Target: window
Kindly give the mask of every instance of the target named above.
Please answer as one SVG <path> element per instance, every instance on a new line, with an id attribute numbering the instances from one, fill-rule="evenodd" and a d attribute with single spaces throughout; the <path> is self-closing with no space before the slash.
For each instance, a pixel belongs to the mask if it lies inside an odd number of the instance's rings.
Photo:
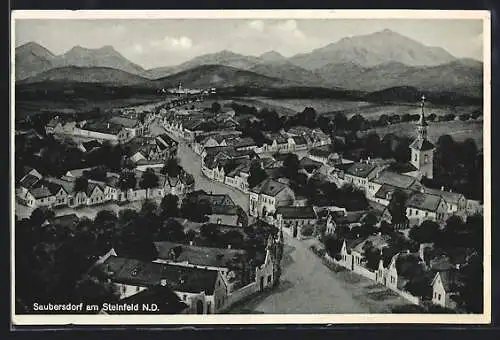
<path id="1" fill-rule="evenodd" d="M 182 299 L 184 300 L 182 301 L 186 301 L 187 300 L 187 296 L 188 295 L 184 294 Z"/>
<path id="2" fill-rule="evenodd" d="M 408 215 L 411 216 L 412 215 L 412 211 L 410 208 L 409 211 Z"/>
<path id="3" fill-rule="evenodd" d="M 425 155 L 424 158 L 424 164 L 427 164 L 428 162 L 428 155 Z"/>
<path id="4" fill-rule="evenodd" d="M 429 216 L 428 215 L 428 212 L 425 212 L 425 217 Z"/>
<path id="5" fill-rule="evenodd" d="M 438 294 L 438 299 L 440 302 L 441 298 L 441 294 Z"/>
<path id="6" fill-rule="evenodd" d="M 140 287 L 137 286 L 136 288 L 136 292 L 139 292 L 140 288 Z"/>

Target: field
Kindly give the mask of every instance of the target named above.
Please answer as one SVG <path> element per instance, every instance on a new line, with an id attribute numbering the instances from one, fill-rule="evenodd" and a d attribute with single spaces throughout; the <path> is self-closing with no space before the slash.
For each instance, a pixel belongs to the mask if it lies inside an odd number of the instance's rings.
<path id="1" fill-rule="evenodd" d="M 418 114 L 420 111 L 418 104 L 381 104 L 358 101 L 348 101 L 332 99 L 276 99 L 261 97 L 251 97 L 249 98 L 238 98 L 237 101 L 248 105 L 253 105 L 261 108 L 265 107 L 271 109 L 275 109 L 281 115 L 294 115 L 295 113 L 303 111 L 305 107 L 309 106 L 314 108 L 320 114 L 331 114 L 337 112 L 342 112 L 349 117 L 356 114 L 360 114 L 368 119 L 375 119 L 384 114 L 390 115 L 395 114 L 403 115 L 406 114 Z M 433 113 L 439 116 L 445 115 L 451 113 L 458 115 L 465 113 L 471 113 L 479 108 L 475 106 L 450 106 L 446 107 L 429 104 L 427 110 L 427 114 Z"/>
<path id="2" fill-rule="evenodd" d="M 27 101 L 20 99 L 16 100 L 15 105 L 15 113 L 16 119 L 23 119 L 29 116 L 43 112 L 73 113 L 74 112 L 88 112 L 98 107 L 102 110 L 106 111 L 115 108 L 119 108 L 150 103 L 157 103 L 166 99 L 163 97 L 151 95 L 152 96 L 143 96 L 119 99 L 99 100 L 87 100 L 82 99 L 69 102 L 61 101 L 31 101 Z"/>
<path id="3" fill-rule="evenodd" d="M 483 148 L 483 121 L 468 121 L 464 122 L 457 120 L 453 121 L 447 122 L 434 122 L 429 124 L 428 129 L 428 137 L 432 142 L 436 143 L 439 137 L 446 134 L 450 135 L 455 141 L 463 141 L 468 138 L 474 139 L 479 149 Z M 415 123 L 409 122 L 411 123 L 402 123 L 390 125 L 386 127 L 374 128 L 363 133 L 367 133 L 370 131 L 376 131 L 379 136 L 382 137 L 388 133 L 392 133 L 396 135 L 407 136 L 415 136 Z"/>

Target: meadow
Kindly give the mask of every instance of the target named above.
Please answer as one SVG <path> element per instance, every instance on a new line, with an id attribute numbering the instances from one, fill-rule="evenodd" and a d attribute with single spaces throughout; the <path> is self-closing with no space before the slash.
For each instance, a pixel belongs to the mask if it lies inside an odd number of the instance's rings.
<path id="1" fill-rule="evenodd" d="M 275 109 L 281 115 L 294 115 L 295 113 L 303 111 L 305 107 L 313 107 L 318 113 L 324 115 L 333 115 L 338 112 L 342 112 L 348 117 L 358 114 L 362 115 L 367 119 L 376 119 L 383 114 L 390 115 L 397 114 L 401 115 L 408 114 L 417 114 L 421 111 L 418 103 L 412 104 L 383 104 L 360 101 L 349 101 L 333 99 L 277 99 L 262 97 L 250 97 L 248 98 L 238 98 L 237 101 L 247 105 L 252 105 L 261 108 Z M 458 115 L 465 113 L 471 113 L 479 108 L 476 106 L 437 106 L 429 103 L 426 110 L 427 114 L 433 113 L 438 116 L 443 116 L 451 113 Z"/>
<path id="2" fill-rule="evenodd" d="M 429 123 L 428 130 L 428 138 L 435 144 L 441 135 L 449 135 L 456 141 L 463 141 L 468 138 L 472 138 L 476 143 L 480 150 L 483 146 L 483 121 L 481 120 L 476 121 L 472 120 L 467 121 L 453 120 L 455 121 L 441 122 L 435 122 Z M 374 130 L 381 138 L 385 135 L 391 133 L 400 136 L 415 136 L 415 122 L 408 122 L 406 123 L 393 124 L 385 127 L 380 127 L 361 132 L 359 134 L 366 134 Z"/>

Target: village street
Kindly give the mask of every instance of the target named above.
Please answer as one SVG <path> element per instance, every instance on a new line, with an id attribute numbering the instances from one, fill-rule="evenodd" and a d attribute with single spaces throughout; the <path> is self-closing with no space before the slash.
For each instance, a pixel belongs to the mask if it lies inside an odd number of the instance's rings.
<path id="1" fill-rule="evenodd" d="M 319 258 L 306 247 L 304 243 L 285 234 L 285 255 L 283 261 L 283 271 L 279 286 L 273 290 L 257 297 L 228 311 L 232 314 L 248 313 L 253 314 L 307 314 L 312 313 L 316 314 L 337 313 L 369 313 L 369 308 L 363 305 L 353 297 L 353 293 L 345 288 L 340 280 L 323 264 Z"/>
<path id="2" fill-rule="evenodd" d="M 195 153 L 187 144 L 186 142 L 175 138 L 179 143 L 177 155 L 181 166 L 189 173 L 193 175 L 195 182 L 195 190 L 203 190 L 208 193 L 219 194 L 228 194 L 236 204 L 240 206 L 247 212 L 249 208 L 249 196 L 236 189 L 218 182 L 212 181 L 203 175 L 201 171 L 201 161 L 200 156 Z M 158 123 L 156 120 L 151 123 L 150 128 L 151 136 L 167 133 Z M 173 138 L 175 137 L 168 134 Z"/>
<path id="3" fill-rule="evenodd" d="M 298 241 L 285 233 L 285 246 L 282 264 L 283 271 L 279 286 L 268 292 L 257 296 L 230 309 L 228 314 L 337 314 L 376 313 L 390 313 L 393 306 L 407 305 L 408 302 L 385 287 L 351 272 L 346 270 L 342 270 L 338 272 L 330 270 L 308 247 L 309 241 Z"/>

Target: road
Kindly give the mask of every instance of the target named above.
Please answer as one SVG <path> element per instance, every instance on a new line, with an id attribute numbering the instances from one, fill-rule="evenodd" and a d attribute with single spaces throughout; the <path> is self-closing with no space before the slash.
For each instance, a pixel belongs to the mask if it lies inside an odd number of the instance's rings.
<path id="1" fill-rule="evenodd" d="M 203 190 L 208 193 L 221 194 L 228 194 L 236 204 L 240 206 L 247 212 L 249 208 L 249 196 L 236 189 L 218 182 L 213 181 L 204 176 L 201 171 L 201 158 L 188 146 L 186 142 L 170 136 L 179 142 L 178 150 L 177 154 L 181 165 L 187 172 L 193 175 L 195 182 L 195 190 Z M 151 135 L 157 135 L 167 133 L 155 120 L 150 127 Z"/>
<path id="2" fill-rule="evenodd" d="M 234 314 L 248 313 L 259 314 L 293 314 L 370 313 L 369 307 L 355 298 L 354 293 L 346 288 L 345 283 L 323 264 L 319 258 L 315 255 L 302 242 L 285 235 L 285 254 L 283 262 L 283 271 L 279 286 L 273 290 L 232 309 L 229 313 Z"/>

